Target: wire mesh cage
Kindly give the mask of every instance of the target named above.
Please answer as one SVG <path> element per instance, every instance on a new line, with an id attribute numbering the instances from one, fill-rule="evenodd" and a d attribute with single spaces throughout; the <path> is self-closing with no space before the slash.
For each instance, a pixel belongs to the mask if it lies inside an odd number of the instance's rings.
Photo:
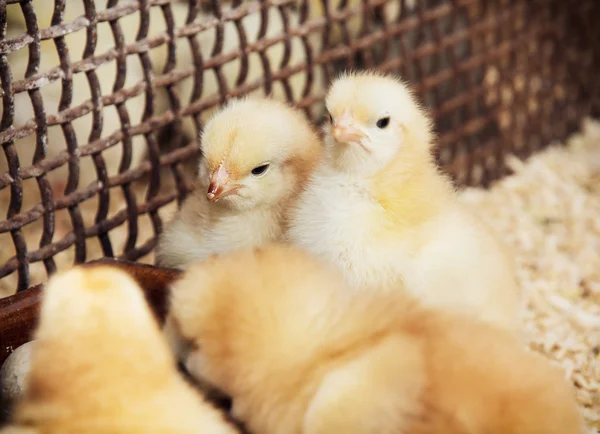
<path id="1" fill-rule="evenodd" d="M 323 115 L 323 100 L 329 81 L 342 70 L 372 68 L 394 72 L 406 79 L 432 112 L 436 122 L 439 162 L 461 185 L 486 185 L 507 173 L 503 158 L 511 152 L 523 157 L 577 129 L 580 119 L 600 111 L 600 40 L 600 30 L 592 21 L 600 12 L 598 1 L 524 0 L 321 0 L 206 1 L 192 0 L 0 0 L 0 142 L 3 148 L 0 172 L 0 296 L 41 282 L 58 269 L 102 257 L 149 261 L 163 223 L 191 189 L 203 123 L 225 100 L 247 94 L 271 95 L 301 107 L 317 123 Z"/>

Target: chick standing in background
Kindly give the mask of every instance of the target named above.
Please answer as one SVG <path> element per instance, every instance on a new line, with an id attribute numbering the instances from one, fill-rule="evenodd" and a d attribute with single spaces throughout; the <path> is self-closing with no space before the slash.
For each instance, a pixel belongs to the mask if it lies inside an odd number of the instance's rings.
<path id="1" fill-rule="evenodd" d="M 232 397 L 232 413 L 253 432 L 264 434 L 408 433 L 416 434 L 573 434 L 581 422 L 572 391 L 565 383 L 561 373 L 540 356 L 526 351 L 512 334 L 467 316 L 445 311 L 424 310 L 410 297 L 382 291 L 348 291 L 338 270 L 324 264 L 313 256 L 289 246 L 272 245 L 214 257 L 189 267 L 172 287 L 171 312 L 187 345 L 186 366 L 191 374 Z"/>
<path id="2" fill-rule="evenodd" d="M 428 305 L 441 306 L 474 314 L 482 319 L 503 327 L 515 328 L 517 324 L 518 291 L 514 267 L 504 247 L 483 223 L 461 206 L 450 180 L 438 170 L 431 151 L 433 138 L 430 119 L 401 82 L 394 78 L 368 72 L 346 75 L 334 82 L 325 101 L 332 121 L 326 133 L 325 157 L 310 179 L 294 210 L 290 211 L 290 227 L 287 236 L 292 243 L 338 266 L 352 288 L 396 288 L 401 281 L 404 288 Z"/>
<path id="3" fill-rule="evenodd" d="M 97 434 L 188 433 L 232 434 L 237 431 L 226 423 L 218 411 L 209 406 L 178 374 L 174 361 L 147 306 L 140 289 L 126 273 L 110 267 L 77 268 L 53 277 L 45 289 L 40 321 L 32 355 L 32 365 L 23 399 L 17 407 L 12 426 L 0 432 L 6 434 L 22 432 L 52 434 L 81 433 Z"/>
<path id="4" fill-rule="evenodd" d="M 284 229 L 283 222 L 284 215 L 292 200 L 297 196 L 321 155 L 321 144 L 318 136 L 302 113 L 284 103 L 268 99 L 242 99 L 232 101 L 207 123 L 202 137 L 203 155 L 194 192 L 187 198 L 179 212 L 160 236 L 156 253 L 157 265 L 174 268 L 182 268 L 192 261 L 203 259 L 209 255 L 245 247 L 258 246 L 280 238 Z"/>

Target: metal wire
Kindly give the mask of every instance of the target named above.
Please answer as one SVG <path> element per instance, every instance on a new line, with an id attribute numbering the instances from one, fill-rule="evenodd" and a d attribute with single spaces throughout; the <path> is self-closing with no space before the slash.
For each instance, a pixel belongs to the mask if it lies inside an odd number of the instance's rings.
<path id="1" fill-rule="evenodd" d="M 340 70 L 350 68 L 377 68 L 398 73 L 408 80 L 436 117 L 439 161 L 459 184 L 485 185 L 507 173 L 503 160 L 509 152 L 525 156 L 577 129 L 581 117 L 600 114 L 600 33 L 591 18 L 600 14 L 600 4 L 594 0 L 571 3 L 560 0 L 462 0 L 334 1 L 330 0 L 186 1 L 185 23 L 176 23 L 175 0 L 54 0 L 49 27 L 38 25 L 50 0 L 0 0 L 0 96 L 3 102 L 0 135 L 7 170 L 0 174 L 0 192 L 5 201 L 5 216 L 0 217 L 0 234 L 9 235 L 13 246 L 0 247 L 15 254 L 1 255 L 0 278 L 17 273 L 19 291 L 30 286 L 30 265 L 42 261 L 48 276 L 57 270 L 55 254 L 74 247 L 73 263 L 87 261 L 86 247 L 96 238 L 104 255 L 134 260 L 150 253 L 163 226 L 159 209 L 186 196 L 191 184 L 184 165 L 199 154 L 202 114 L 229 99 L 258 89 L 268 93 L 280 85 L 286 99 L 305 109 L 316 122 L 327 83 Z M 80 104 L 74 104 L 74 78 L 81 75 L 87 78 L 90 97 Z M 102 66 L 113 64 L 117 71 L 110 93 L 101 93 Z M 109 233 L 122 224 L 128 226 L 123 252 L 115 252 Z M 98 28 L 108 24 L 114 41 L 109 51 L 98 51 Z M 55 112 L 49 112 L 45 90 L 60 85 L 60 97 Z M 38 245 L 25 238 L 24 228 L 35 223 L 44 225 Z M 140 15 L 134 39 L 128 38 L 122 17 Z M 56 215 L 66 209 L 72 230 L 58 234 Z M 140 219 L 149 217 L 154 237 L 140 242 Z M 65 148 L 53 153 L 50 132 L 60 128 Z M 164 20 L 164 31 L 152 33 L 151 14 L 159 9 Z M 73 126 L 86 115 L 92 117 L 89 134 L 81 136 Z M 83 53 L 75 53 L 66 41 L 70 34 L 85 39 Z M 29 56 L 23 77 L 16 74 L 12 56 Z M 132 71 L 128 59 L 138 59 L 141 73 L 133 84 L 126 84 Z M 94 218 L 86 220 L 81 204 L 97 198 Z M 253 14 L 260 17 L 257 35 L 244 26 L 244 19 Z M 159 71 L 153 63 L 152 51 L 164 47 L 164 66 Z M 225 52 L 227 26 L 235 28 L 236 47 Z M 214 44 L 204 56 L 200 34 L 214 33 Z M 41 62 L 52 50 L 59 60 L 54 67 L 42 71 Z M 120 211 L 111 215 L 109 205 L 118 191 L 123 199 Z M 239 58 L 241 66 L 232 79 L 224 71 L 227 64 Z M 27 207 L 23 204 L 30 189 L 38 189 L 39 201 Z M 81 3 L 83 14 L 66 20 L 66 12 L 75 3 Z M 219 92 L 205 96 L 206 81 L 214 76 Z M 29 138 L 32 158 L 24 158 L 18 143 Z M 189 81 L 193 90 L 189 98 L 182 98 L 178 84 Z M 128 110 L 128 101 L 138 97 L 143 101 L 138 114 Z M 296 97 L 292 79 L 302 73 L 306 78 Z M 15 120 L 27 104 L 33 116 L 24 123 Z M 50 176 L 61 168 L 67 170 L 59 188 Z M 270 58 L 269 49 L 281 45 L 283 54 L 279 62 Z M 302 62 L 292 62 L 295 39 L 300 42 Z M 81 165 L 87 160 L 93 161 L 93 182 L 81 183 L 91 173 Z M 121 158 L 115 165 L 106 155 L 112 149 L 121 149 Z M 258 56 L 259 78 L 253 80 L 251 56 Z M 184 138 L 186 119 L 194 128 L 193 137 Z M 134 185 L 141 182 L 147 187 L 143 196 L 136 195 Z M 109 110 L 117 111 L 117 124 L 105 120 Z M 180 62 L 183 43 L 188 47 L 192 55 Z M 133 156 L 142 145 L 145 157 L 137 162 Z M 279 22 L 284 31 L 273 35 L 268 31 Z M 397 6 L 397 17 L 388 14 L 389 6 Z M 132 122 L 133 115 L 141 115 L 140 122 Z M 169 186 L 165 179 L 166 174 L 174 180 Z M 160 97 L 166 110 L 158 110 Z"/>

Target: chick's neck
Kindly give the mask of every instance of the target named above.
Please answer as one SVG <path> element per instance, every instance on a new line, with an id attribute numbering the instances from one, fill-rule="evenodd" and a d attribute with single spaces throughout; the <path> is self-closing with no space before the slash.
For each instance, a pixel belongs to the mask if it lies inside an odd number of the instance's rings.
<path id="1" fill-rule="evenodd" d="M 395 229 L 413 227 L 437 217 L 451 202 L 453 197 L 453 189 L 451 181 L 443 174 L 439 170 L 429 149 L 412 149 L 407 147 L 387 166 L 372 176 L 370 180 L 372 191 L 374 198 L 386 212 L 388 221 Z"/>

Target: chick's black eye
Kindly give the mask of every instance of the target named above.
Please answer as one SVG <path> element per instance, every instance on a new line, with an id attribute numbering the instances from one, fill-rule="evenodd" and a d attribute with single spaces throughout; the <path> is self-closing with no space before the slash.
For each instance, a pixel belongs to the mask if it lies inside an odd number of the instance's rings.
<path id="1" fill-rule="evenodd" d="M 378 128 L 383 129 L 387 127 L 389 123 L 390 119 L 390 117 L 385 117 L 380 119 L 379 119 L 376 124 Z"/>
<path id="2" fill-rule="evenodd" d="M 261 175 L 265 173 L 269 167 L 269 164 L 263 164 L 265 165 L 258 166 L 253 169 L 252 169 L 251 173 L 255 176 L 257 176 Z"/>
<path id="3" fill-rule="evenodd" d="M 330 124 L 334 125 L 332 124 L 334 123 L 332 115 L 329 113 L 328 114 Z"/>

